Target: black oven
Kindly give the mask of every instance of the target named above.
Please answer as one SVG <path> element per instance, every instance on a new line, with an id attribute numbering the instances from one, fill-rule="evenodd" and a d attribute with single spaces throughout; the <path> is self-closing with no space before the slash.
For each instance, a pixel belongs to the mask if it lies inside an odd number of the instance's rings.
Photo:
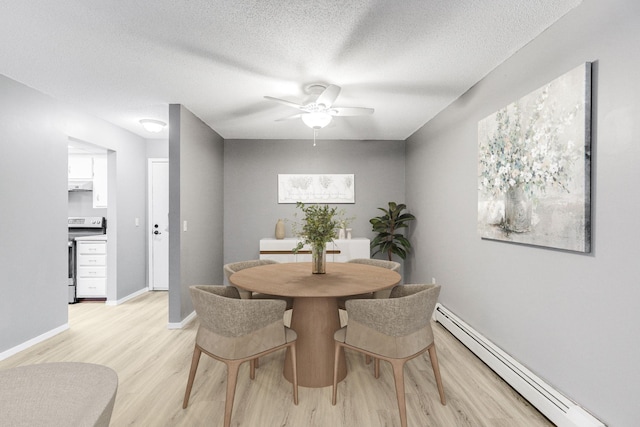
<path id="1" fill-rule="evenodd" d="M 106 219 L 103 217 L 68 217 L 68 224 L 68 292 L 69 296 L 68 302 L 71 304 L 77 302 L 76 295 L 76 241 L 76 237 L 106 234 Z"/>

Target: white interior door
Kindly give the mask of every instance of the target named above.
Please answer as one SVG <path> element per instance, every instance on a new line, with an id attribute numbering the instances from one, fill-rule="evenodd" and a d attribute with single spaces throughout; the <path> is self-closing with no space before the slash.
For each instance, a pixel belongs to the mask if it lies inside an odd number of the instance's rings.
<path id="1" fill-rule="evenodd" d="M 168 263 L 169 241 L 168 222 L 169 200 L 169 165 L 167 159 L 149 159 L 149 195 L 150 199 L 149 204 L 149 246 L 150 250 L 149 263 L 149 288 L 152 290 L 168 290 Z"/>

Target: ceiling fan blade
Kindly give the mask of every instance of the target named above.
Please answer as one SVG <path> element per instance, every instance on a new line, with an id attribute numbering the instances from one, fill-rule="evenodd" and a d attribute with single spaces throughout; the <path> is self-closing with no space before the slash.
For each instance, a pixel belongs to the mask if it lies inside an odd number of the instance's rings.
<path id="1" fill-rule="evenodd" d="M 277 121 L 286 121 L 288 120 L 300 118 L 303 114 L 304 113 L 299 113 L 301 114 L 297 114 L 290 116 L 274 120 Z"/>
<path id="2" fill-rule="evenodd" d="M 299 104 L 285 100 L 269 96 L 264 96 L 264 98 L 270 100 L 278 102 L 288 106 L 291 107 L 298 109 L 302 109 L 303 106 Z"/>
<path id="3" fill-rule="evenodd" d="M 340 86 L 334 85 L 329 85 L 318 97 L 315 103 L 324 105 L 326 109 L 327 108 L 331 107 L 331 106 L 338 96 L 341 90 Z"/>
<path id="4" fill-rule="evenodd" d="M 330 113 L 335 116 L 357 116 L 370 115 L 374 113 L 374 108 L 350 107 L 341 107 L 339 108 L 331 108 Z"/>

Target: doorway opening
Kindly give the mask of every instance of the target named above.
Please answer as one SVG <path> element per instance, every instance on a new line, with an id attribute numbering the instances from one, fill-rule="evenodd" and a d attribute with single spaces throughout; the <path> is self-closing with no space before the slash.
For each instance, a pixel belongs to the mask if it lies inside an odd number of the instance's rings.
<path id="1" fill-rule="evenodd" d="M 68 137 L 68 195 L 69 247 L 76 250 L 69 250 L 69 268 L 69 302 L 98 301 L 104 302 L 116 296 L 116 265 L 115 236 L 108 224 L 115 224 L 115 210 L 112 206 L 115 202 L 115 167 L 116 153 L 101 146 L 77 139 Z M 87 232 L 82 236 L 72 233 L 81 221 L 91 220 L 86 224 Z M 101 226 L 100 232 L 90 233 L 99 218 Z M 107 244 L 108 239 L 112 241 L 111 245 Z"/>
<path id="2" fill-rule="evenodd" d="M 168 270 L 169 254 L 169 163 L 167 158 L 150 158 L 148 162 L 148 224 L 150 228 L 148 232 L 148 264 L 149 290 L 168 290 L 169 284 L 169 275 Z"/>

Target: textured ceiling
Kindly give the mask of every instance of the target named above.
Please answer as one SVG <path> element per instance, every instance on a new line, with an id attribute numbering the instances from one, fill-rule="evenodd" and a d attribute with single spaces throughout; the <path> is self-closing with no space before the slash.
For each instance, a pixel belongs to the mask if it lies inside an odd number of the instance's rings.
<path id="1" fill-rule="evenodd" d="M 299 103 L 305 100 L 304 86 L 317 82 L 335 84 L 343 89 L 333 106 L 375 108 L 373 116 L 337 118 L 317 135 L 323 139 L 365 139 L 404 140 L 488 73 L 579 3 L 581 0 L 416 0 L 396 1 L 334 0 L 314 1 L 292 0 L 146 0 L 0 0 L 1 75 L 2 74 L 145 137 L 159 137 L 143 130 L 137 121 L 142 118 L 168 119 L 168 104 L 180 102 L 226 139 L 310 139 L 313 132 L 299 120 L 275 121 L 296 113 L 295 109 L 262 98 L 267 95 Z"/>

